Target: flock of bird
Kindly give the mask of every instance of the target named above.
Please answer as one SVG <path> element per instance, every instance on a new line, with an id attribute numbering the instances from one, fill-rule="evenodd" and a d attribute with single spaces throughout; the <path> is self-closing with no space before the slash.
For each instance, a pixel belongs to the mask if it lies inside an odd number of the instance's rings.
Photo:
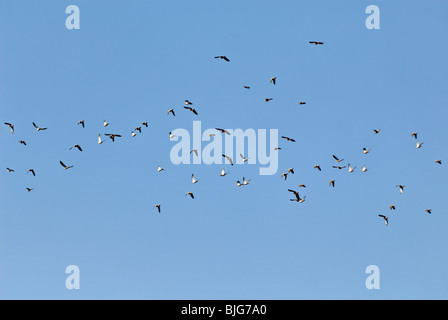
<path id="1" fill-rule="evenodd" d="M 357 167 L 350 164 L 344 165 L 340 164 L 346 160 L 342 159 L 335 155 L 331 155 L 336 163 L 332 168 L 339 170 L 347 169 L 349 173 L 354 172 Z M 306 200 L 306 195 L 302 197 L 298 191 L 288 188 L 288 192 L 292 193 L 294 197 L 291 201 L 302 203 Z M 189 111 L 198 116 L 197 110 L 193 106 L 193 101 L 185 100 L 184 109 Z M 138 134 L 136 132 L 142 133 L 142 126 L 148 127 L 148 122 L 142 122 L 140 126 L 131 131 L 131 136 L 134 137 Z M 416 140 L 416 148 L 421 149 L 424 143 L 419 141 L 417 132 L 412 132 L 411 137 Z M 237 187 L 246 186 L 250 183 L 251 179 L 247 179 L 243 176 L 242 181 L 238 180 L 236 182 Z M 114 133 L 105 134 L 113 143 L 118 138 L 122 138 L 122 135 Z M 288 168 L 287 171 L 281 174 L 281 178 L 286 181 L 289 174 L 294 174 L 294 168 Z M 232 167 L 234 164 L 233 158 L 222 153 L 222 156 Z M 39 127 L 34 121 L 32 124 L 37 132 L 46 131 L 47 127 Z M 62 160 L 58 162 L 64 170 L 68 170 L 74 167 L 74 165 L 67 166 Z M 215 128 L 217 133 L 232 135 L 228 130 L 220 128 Z M 389 223 L 389 216 L 382 214 L 377 215 L 384 220 L 386 227 Z M 4 122 L 10 129 L 12 135 L 15 131 L 15 125 L 9 122 Z M 76 149 L 81 152 L 83 151 L 82 147 L 78 144 L 74 144 L 69 150 Z M 198 183 L 201 179 L 197 179 L 193 173 L 191 176 L 192 185 Z M 282 139 L 293 143 L 297 141 L 291 137 L 281 136 Z M 221 55 L 214 58 L 221 59 L 227 62 L 231 62 L 227 56 Z M 277 85 L 277 77 L 271 77 L 269 80 L 272 85 Z M 400 194 L 404 193 L 404 185 L 400 184 L 395 186 L 399 189 Z M 167 115 L 176 116 L 175 110 L 172 108 L 168 110 Z M 27 170 L 27 174 L 30 173 L 36 177 L 36 170 L 32 168 Z M 98 134 L 98 144 L 102 145 L 105 141 L 102 139 L 101 134 Z M 329 180 L 329 186 L 333 188 L 336 186 L 335 180 Z M 196 199 L 192 192 L 187 192 L 184 196 L 188 196 L 192 199 Z M 309 41 L 310 44 L 319 45 L 325 44 L 319 41 Z M 228 174 L 223 167 L 219 176 L 223 177 Z M 76 124 L 85 128 L 85 120 L 81 120 Z M 362 150 L 363 154 L 369 154 L 371 150 L 364 147 Z M 153 208 L 161 212 L 161 204 L 156 204 Z M 243 163 L 249 160 L 244 155 L 240 153 Z M 322 167 L 317 163 L 314 168 L 322 172 Z M 374 129 L 373 132 L 375 135 L 380 134 L 381 129 Z M 367 168 L 364 164 L 360 172 L 368 172 Z M 190 152 L 198 156 L 198 151 L 193 148 Z M 161 172 L 165 170 L 159 165 L 156 172 Z M 395 205 L 389 205 L 389 210 L 396 210 Z M 6 168 L 8 173 L 12 173 L 16 171 L 10 168 Z M 106 128 L 109 124 L 105 119 L 102 124 Z M 435 164 L 442 165 L 442 160 L 435 160 Z M 31 192 L 34 188 L 26 187 L 26 192 Z M 26 146 L 27 144 L 23 139 L 18 142 Z M 298 101 L 299 105 L 305 105 L 306 101 Z M 169 135 L 170 139 L 176 137 L 170 131 Z M 306 185 L 300 183 L 299 188 L 306 188 Z M 268 102 L 273 100 L 273 98 L 266 98 L 265 101 Z M 431 215 L 432 209 L 424 210 Z M 245 85 L 243 89 L 250 89 L 250 86 Z M 274 150 L 281 150 L 282 148 L 278 147 Z M 215 136 L 214 132 L 208 136 Z"/>

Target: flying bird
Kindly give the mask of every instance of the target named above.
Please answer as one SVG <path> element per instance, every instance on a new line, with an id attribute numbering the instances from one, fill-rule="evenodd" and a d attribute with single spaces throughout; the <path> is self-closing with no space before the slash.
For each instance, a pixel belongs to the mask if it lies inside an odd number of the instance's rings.
<path id="1" fill-rule="evenodd" d="M 137 135 L 134 131 L 132 131 L 131 136 L 134 137 Z"/>
<path id="2" fill-rule="evenodd" d="M 104 141 L 103 142 L 99 133 L 98 138 L 98 144 L 102 144 Z"/>
<path id="3" fill-rule="evenodd" d="M 141 129 L 140 125 L 138 128 L 137 126 L 134 130 L 139 132 L 140 134 L 142 132 Z"/>
<path id="4" fill-rule="evenodd" d="M 189 195 L 193 200 L 194 198 L 194 196 L 192 192 L 187 192 L 189 193 L 185 194 L 185 196 Z"/>
<path id="5" fill-rule="evenodd" d="M 270 84 L 271 82 L 274 86 L 276 83 L 276 81 L 277 77 L 271 77 L 270 80 Z"/>
<path id="6" fill-rule="evenodd" d="M 340 170 L 345 168 L 347 166 L 334 166 L 332 167 Z"/>
<path id="7" fill-rule="evenodd" d="M 244 86 L 245 89 L 250 89 L 250 86 Z"/>
<path id="8" fill-rule="evenodd" d="M 396 210 L 396 207 L 393 205 L 389 205 L 390 210 Z"/>
<path id="9" fill-rule="evenodd" d="M 175 135 L 171 133 L 173 132 L 169 132 L 169 136 L 171 140 L 172 139 L 178 136 Z"/>
<path id="10" fill-rule="evenodd" d="M 286 141 L 296 142 L 294 139 L 284 136 L 281 136 L 281 138 L 288 140 Z"/>
<path id="11" fill-rule="evenodd" d="M 317 170 L 321 171 L 321 167 L 318 165 L 314 165 L 314 168 L 319 169 Z"/>
<path id="12" fill-rule="evenodd" d="M 26 188 L 27 192 L 30 192 L 35 189 L 31 188 L 27 188 L 29 187 Z"/>
<path id="13" fill-rule="evenodd" d="M 335 187 L 335 180 L 331 180 L 329 183 L 329 184 L 331 187 Z"/>
<path id="14" fill-rule="evenodd" d="M 165 170 L 160 166 L 158 166 L 157 171 L 160 172 Z"/>
<path id="15" fill-rule="evenodd" d="M 306 196 L 302 198 L 300 198 L 300 196 L 298 192 L 294 190 L 290 189 L 288 189 L 288 191 L 293 193 L 295 195 L 296 199 L 290 199 L 290 201 L 295 201 L 301 203 L 305 201 Z"/>
<path id="16" fill-rule="evenodd" d="M 115 142 L 115 138 L 118 137 L 122 137 L 121 135 L 117 134 L 104 134 L 107 136 L 114 142 Z"/>
<path id="17" fill-rule="evenodd" d="M 237 181 L 237 186 L 239 187 L 243 185 L 241 183 L 238 179 Z"/>
<path id="18" fill-rule="evenodd" d="M 223 168 L 220 174 L 221 177 L 225 176 L 229 173 L 226 173 L 224 168 Z"/>
<path id="19" fill-rule="evenodd" d="M 356 168 L 357 167 L 351 167 L 350 162 L 348 165 L 348 171 L 349 173 L 353 172 Z"/>
<path id="20" fill-rule="evenodd" d="M 381 129 L 375 129 L 372 131 L 376 134 L 380 133 Z"/>
<path id="21" fill-rule="evenodd" d="M 9 172 L 7 173 L 15 172 L 13 169 L 7 168 L 5 169 Z"/>
<path id="22" fill-rule="evenodd" d="M 294 174 L 294 168 L 288 168 L 287 171 L 289 173 Z"/>
<path id="23" fill-rule="evenodd" d="M 298 187 L 306 188 L 306 185 L 302 184 L 298 185 Z"/>
<path id="24" fill-rule="evenodd" d="M 323 45 L 324 43 L 323 42 L 313 41 L 309 41 L 310 44 L 319 45 Z"/>
<path id="25" fill-rule="evenodd" d="M 419 132 L 414 132 L 410 135 L 413 137 L 416 139 L 417 139 L 418 133 Z"/>
<path id="26" fill-rule="evenodd" d="M 363 172 L 367 172 L 368 170 L 364 164 L 363 167 L 361 171 Z"/>
<path id="27" fill-rule="evenodd" d="M 161 205 L 160 204 L 156 204 L 153 208 L 153 209 L 156 208 L 157 208 L 159 213 L 161 212 Z"/>
<path id="28" fill-rule="evenodd" d="M 333 158 L 337 161 L 335 162 L 339 162 L 337 163 L 344 161 L 344 159 L 340 159 L 334 155 L 333 156 Z"/>
<path id="29" fill-rule="evenodd" d="M 216 56 L 215 59 L 222 59 L 228 62 L 231 61 L 225 56 Z"/>
<path id="30" fill-rule="evenodd" d="M 60 162 L 61 166 L 65 169 L 63 170 L 67 170 L 75 166 L 71 165 L 73 166 L 66 166 L 61 160 Z"/>
<path id="31" fill-rule="evenodd" d="M 422 142 L 421 144 L 417 139 L 416 147 L 417 149 L 421 148 L 424 143 Z"/>
<path id="32" fill-rule="evenodd" d="M 281 177 L 286 181 L 288 174 L 289 173 L 283 173 L 282 172 Z"/>
<path id="33" fill-rule="evenodd" d="M 440 160 L 435 160 L 436 163 L 441 165 L 442 163 L 442 161 Z"/>
<path id="34" fill-rule="evenodd" d="M 233 167 L 233 162 L 232 158 L 224 154 L 221 155 L 226 158 Z"/>
<path id="35" fill-rule="evenodd" d="M 307 103 L 305 101 L 301 101 L 297 103 L 300 105 L 304 105 Z"/>
<path id="36" fill-rule="evenodd" d="M 148 127 L 148 122 L 142 122 L 142 126 L 143 125 L 146 127 Z"/>
<path id="37" fill-rule="evenodd" d="M 103 122 L 103 126 L 106 127 L 110 124 L 105 120 Z"/>
<path id="38" fill-rule="evenodd" d="M 250 158 L 245 158 L 240 152 L 240 157 L 242 158 L 243 162 L 244 163 L 248 161 L 249 159 Z"/>
<path id="39" fill-rule="evenodd" d="M 381 214 L 378 215 L 378 216 L 384 219 L 386 227 L 387 225 L 388 227 L 388 217 Z"/>
<path id="40" fill-rule="evenodd" d="M 368 154 L 371 150 L 372 149 L 369 149 L 363 148 L 363 152 L 364 154 Z"/>
<path id="41" fill-rule="evenodd" d="M 10 123 L 5 122 L 4 124 L 10 127 L 12 135 L 13 133 L 14 135 L 14 125 Z"/>
<path id="42" fill-rule="evenodd" d="M 197 149 L 192 149 L 190 152 L 190 154 L 194 152 L 196 156 L 198 156 L 198 152 Z"/>
<path id="43" fill-rule="evenodd" d="M 251 180 L 252 179 L 246 180 L 245 177 L 243 177 L 243 185 L 248 185 Z"/>
<path id="44" fill-rule="evenodd" d="M 396 188 L 397 186 L 400 190 L 400 193 L 403 194 L 404 188 L 406 186 L 402 185 L 396 185 Z"/>
<path id="45" fill-rule="evenodd" d="M 174 116 L 175 116 L 175 114 L 174 109 L 169 109 L 167 113 L 168 116 L 170 113 Z"/>
<path id="46" fill-rule="evenodd" d="M 27 145 L 25 141 L 21 140 L 20 139 L 19 143 L 25 145 L 26 146 Z"/>
<path id="47" fill-rule="evenodd" d="M 198 115 L 197 111 L 194 109 L 195 108 L 185 106 L 184 108 L 192 112 L 196 115 Z"/>
<path id="48" fill-rule="evenodd" d="M 42 128 L 38 127 L 34 122 L 32 123 L 34 127 L 35 127 L 37 131 L 43 131 L 48 129 L 46 128 Z"/>
<path id="49" fill-rule="evenodd" d="M 426 209 L 425 211 L 430 214 L 432 213 L 432 209 Z"/>
<path id="50" fill-rule="evenodd" d="M 268 102 L 274 99 L 272 98 L 267 98 L 266 97 L 265 102 Z"/>
<path id="51" fill-rule="evenodd" d="M 80 120 L 78 123 L 79 126 L 81 124 L 84 129 L 85 125 L 85 121 L 84 120 Z"/>
<path id="52" fill-rule="evenodd" d="M 27 173 L 30 172 L 34 175 L 32 176 L 36 176 L 34 169 L 29 169 L 27 172 Z"/>
<path id="53" fill-rule="evenodd" d="M 217 130 L 223 133 L 227 133 L 225 134 L 230 135 L 232 134 L 228 131 L 224 129 L 218 128 L 214 128 Z"/>
<path id="54" fill-rule="evenodd" d="M 191 177 L 192 179 L 192 183 L 194 184 L 198 182 L 199 180 L 200 179 L 196 180 L 193 173 Z"/>
<path id="55" fill-rule="evenodd" d="M 185 105 L 192 105 L 193 103 L 188 100 L 185 100 Z"/>
<path id="56" fill-rule="evenodd" d="M 82 152 L 83 151 L 81 147 L 79 146 L 81 145 L 76 144 L 72 147 L 68 149 L 71 150 L 74 148 L 78 148 L 77 149 Z"/>

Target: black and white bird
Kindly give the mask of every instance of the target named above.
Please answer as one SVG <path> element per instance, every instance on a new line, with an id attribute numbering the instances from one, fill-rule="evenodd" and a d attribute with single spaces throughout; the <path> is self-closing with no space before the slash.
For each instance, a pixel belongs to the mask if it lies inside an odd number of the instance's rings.
<path id="1" fill-rule="evenodd" d="M 416 147 L 417 149 L 421 148 L 424 143 L 425 142 L 420 143 L 417 139 Z"/>
<path id="2" fill-rule="evenodd" d="M 105 120 L 103 122 L 103 126 L 106 127 L 110 124 Z"/>
<path id="3" fill-rule="evenodd" d="M 43 131 L 48 129 L 46 128 L 42 128 L 38 127 L 34 122 L 32 123 L 35 128 L 36 128 L 36 131 Z"/>
<path id="4" fill-rule="evenodd" d="M 67 170 L 75 166 L 71 165 L 73 166 L 66 166 L 61 160 L 60 162 L 61 166 L 65 169 L 63 170 Z"/>
<path id="5" fill-rule="evenodd" d="M 368 154 L 371 150 L 372 149 L 368 149 L 364 147 L 363 149 L 363 153 L 366 154 Z"/>
<path id="6" fill-rule="evenodd" d="M 248 185 L 251 180 L 252 179 L 246 180 L 245 177 L 243 177 L 243 185 Z"/>
<path id="7" fill-rule="evenodd" d="M 229 173 L 226 173 L 224 168 L 223 168 L 220 174 L 221 177 L 223 177 L 227 175 Z"/>
<path id="8" fill-rule="evenodd" d="M 384 219 L 386 227 L 387 225 L 388 227 L 388 217 L 384 215 L 380 214 L 378 216 Z"/>
<path id="9" fill-rule="evenodd" d="M 69 150 L 72 150 L 73 148 L 77 148 L 78 150 L 82 152 L 83 151 L 81 147 L 79 146 L 81 145 L 76 144 L 75 145 L 69 148 Z"/>
<path id="10" fill-rule="evenodd" d="M 10 127 L 11 133 L 14 134 L 14 125 L 10 123 L 6 122 L 4 124 Z"/>
<path id="11" fill-rule="evenodd" d="M 104 134 L 107 136 L 114 142 L 115 142 L 115 138 L 119 137 L 123 137 L 121 135 L 117 134 Z"/>
<path id="12" fill-rule="evenodd" d="M 220 59 L 224 60 L 228 62 L 231 60 L 229 59 L 225 56 L 221 55 L 222 56 L 215 56 L 215 59 Z"/>
<path id="13" fill-rule="evenodd" d="M 355 167 L 351 167 L 350 162 L 348 165 L 348 172 L 351 173 L 357 168 Z"/>
<path id="14" fill-rule="evenodd" d="M 191 179 L 192 179 L 192 183 L 194 184 L 200 181 L 198 180 L 200 179 L 195 179 L 194 174 L 192 174 Z"/>
<path id="15" fill-rule="evenodd" d="M 15 172 L 15 170 L 8 168 L 6 168 L 7 172 L 10 173 Z"/>
<path id="16" fill-rule="evenodd" d="M 164 169 L 159 165 L 157 169 L 158 172 L 164 171 Z"/>
<path id="17" fill-rule="evenodd" d="M 268 102 L 273 100 L 273 98 L 265 98 L 265 102 Z"/>
<path id="18" fill-rule="evenodd" d="M 185 105 L 192 105 L 193 103 L 188 100 L 185 100 Z"/>
<path id="19" fill-rule="evenodd" d="M 337 161 L 335 162 L 339 162 L 337 163 L 344 161 L 344 159 L 339 159 L 337 156 L 333 155 L 333 158 Z"/>
<path id="20" fill-rule="evenodd" d="M 404 191 L 404 187 L 406 186 L 402 185 L 396 185 L 396 188 L 397 186 L 400 190 L 400 192 L 402 195 Z"/>
<path id="21" fill-rule="evenodd" d="M 248 161 L 249 159 L 250 158 L 245 158 L 240 152 L 240 157 L 242 158 L 243 162 L 244 163 Z"/>
<path id="22" fill-rule="evenodd" d="M 361 171 L 363 172 L 367 172 L 368 170 L 364 164 L 363 167 Z"/>
<path id="23" fill-rule="evenodd" d="M 192 112 L 196 115 L 198 115 L 197 111 L 193 108 L 191 107 L 185 106 L 184 108 Z"/>
<path id="24" fill-rule="evenodd" d="M 329 183 L 330 187 L 335 187 L 335 180 L 331 180 Z"/>
<path id="25" fill-rule="evenodd" d="M 222 158 L 223 157 L 228 160 L 231 165 L 233 166 L 233 162 L 232 158 L 224 154 L 222 154 Z"/>

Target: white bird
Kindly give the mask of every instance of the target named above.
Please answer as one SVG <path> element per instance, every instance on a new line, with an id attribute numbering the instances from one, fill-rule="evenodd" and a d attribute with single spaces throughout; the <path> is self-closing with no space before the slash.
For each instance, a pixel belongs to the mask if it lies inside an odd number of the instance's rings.
<path id="1" fill-rule="evenodd" d="M 48 129 L 46 128 L 42 128 L 38 127 L 34 122 L 32 123 L 34 127 L 35 127 L 37 131 L 43 131 Z"/>
<path id="2" fill-rule="evenodd" d="M 102 144 L 104 141 L 103 142 L 99 133 L 98 135 L 98 144 Z"/>
<path id="3" fill-rule="evenodd" d="M 354 171 L 356 168 L 357 167 L 351 167 L 350 162 L 348 165 L 348 170 L 350 173 Z"/>
<path id="4" fill-rule="evenodd" d="M 369 149 L 363 148 L 363 153 L 365 154 L 369 153 L 371 149 Z"/>
<path id="5" fill-rule="evenodd" d="M 224 167 L 221 172 L 220 176 L 222 176 L 222 177 L 227 175 L 229 173 L 226 173 Z"/>
<path id="6" fill-rule="evenodd" d="M 424 143 L 422 142 L 421 144 L 417 139 L 416 147 L 417 149 L 421 148 Z"/>
<path id="7" fill-rule="evenodd" d="M 252 179 L 246 180 L 245 177 L 243 177 L 243 185 L 248 185 L 251 180 Z"/>
<path id="8" fill-rule="evenodd" d="M 158 166 L 157 171 L 160 172 L 165 170 L 160 166 Z"/>
<path id="9" fill-rule="evenodd" d="M 239 187 L 243 185 L 241 183 L 238 179 L 237 181 L 237 186 Z"/>
<path id="10" fill-rule="evenodd" d="M 172 139 L 178 136 L 175 135 L 171 133 L 173 132 L 169 132 L 169 136 L 171 140 Z"/>
<path id="11" fill-rule="evenodd" d="M 400 193 L 403 194 L 404 188 L 406 186 L 402 185 L 397 185 L 396 188 L 397 186 L 400 190 Z"/>
<path id="12" fill-rule="evenodd" d="M 131 134 L 133 138 L 134 137 L 137 135 L 133 130 Z"/>
<path id="13" fill-rule="evenodd" d="M 194 184 L 198 182 L 199 180 L 200 179 L 196 180 L 193 173 L 191 177 L 192 179 L 192 183 Z"/>
<path id="14" fill-rule="evenodd" d="M 240 152 L 240 156 L 243 160 L 243 163 L 247 162 L 249 158 L 245 158 Z"/>
<path id="15" fill-rule="evenodd" d="M 367 172 L 368 170 L 365 165 L 363 165 L 362 172 Z"/>
<path id="16" fill-rule="evenodd" d="M 105 120 L 103 122 L 103 126 L 106 127 L 110 124 Z"/>

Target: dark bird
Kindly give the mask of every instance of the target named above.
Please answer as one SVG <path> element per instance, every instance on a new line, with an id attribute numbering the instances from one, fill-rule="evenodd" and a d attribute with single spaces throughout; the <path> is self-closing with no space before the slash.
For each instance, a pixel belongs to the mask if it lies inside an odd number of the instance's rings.
<path id="1" fill-rule="evenodd" d="M 27 173 L 30 172 L 34 175 L 32 176 L 36 176 L 34 169 L 29 169 L 27 172 Z"/>
<path id="2" fill-rule="evenodd" d="M 281 136 L 281 138 L 288 140 L 286 141 L 296 142 L 294 139 L 284 136 Z"/>
<path id="3" fill-rule="evenodd" d="M 77 149 L 82 152 L 83 151 L 81 147 L 77 144 L 76 144 L 72 147 L 68 149 L 71 150 L 74 148 L 78 148 Z"/>
<path id="4" fill-rule="evenodd" d="M 222 59 L 228 62 L 231 61 L 225 56 L 216 56 L 215 59 Z"/>
<path id="5" fill-rule="evenodd" d="M 230 163 L 233 167 L 233 162 L 232 158 L 224 154 L 222 154 L 222 157 L 226 158 Z"/>
<path id="6" fill-rule="evenodd" d="M 114 142 L 116 137 L 121 137 L 121 135 L 117 134 L 104 134 L 107 136 Z"/>
<path id="7" fill-rule="evenodd" d="M 185 100 L 185 105 L 192 105 L 193 103 L 188 100 Z"/>
<path id="8" fill-rule="evenodd" d="M 386 227 L 387 225 L 388 227 L 388 217 L 380 214 L 378 216 L 384 219 Z"/>
<path id="9" fill-rule="evenodd" d="M 306 188 L 306 185 L 302 184 L 298 185 L 298 187 Z"/>
<path id="10" fill-rule="evenodd" d="M 231 133 L 224 129 L 218 128 L 214 128 L 217 130 L 223 133 L 226 133 L 227 135 L 231 135 Z"/>
<path id="11" fill-rule="evenodd" d="M 244 86 L 245 89 L 250 89 L 250 86 Z"/>
<path id="12" fill-rule="evenodd" d="M 372 131 L 376 134 L 377 134 L 382 130 L 380 129 L 375 129 Z"/>
<path id="13" fill-rule="evenodd" d="M 196 115 L 198 115 L 197 111 L 194 109 L 195 108 L 185 106 L 184 108 L 192 112 Z"/>
<path id="14" fill-rule="evenodd" d="M 193 200 L 194 198 L 194 196 L 192 192 L 188 192 L 185 196 L 189 195 Z"/>
<path id="15" fill-rule="evenodd" d="M 19 143 L 25 145 L 26 146 L 27 145 L 25 141 L 21 140 L 20 142 L 19 140 Z"/>
<path id="16" fill-rule="evenodd" d="M 74 166 L 66 166 L 61 160 L 60 163 L 61 165 L 64 169 L 65 170 L 72 168 Z"/>
<path id="17" fill-rule="evenodd" d="M 300 100 L 299 105 L 304 105 L 307 103 L 303 101 L 301 101 Z"/>
<path id="18" fill-rule="evenodd" d="M 290 201 L 295 201 L 301 203 L 305 201 L 306 195 L 304 198 L 300 198 L 300 196 L 298 192 L 294 190 L 290 189 L 288 189 L 288 191 L 293 193 L 295 195 L 296 199 L 290 199 Z"/>
<path id="19" fill-rule="evenodd" d="M 345 168 L 347 166 L 334 166 L 332 167 L 340 170 Z"/>
<path id="20" fill-rule="evenodd" d="M 323 42 L 313 41 L 309 41 L 310 44 L 319 45 L 323 45 L 324 43 Z"/>
<path id="21" fill-rule="evenodd" d="M 268 102 L 274 99 L 272 98 L 267 98 L 266 97 L 265 102 Z"/>
<path id="22" fill-rule="evenodd" d="M 436 163 L 441 165 L 442 163 L 442 161 L 441 160 L 437 160 L 435 161 Z"/>
<path id="23" fill-rule="evenodd" d="M 288 168 L 287 171 L 289 173 L 294 174 L 294 168 Z"/>
<path id="24" fill-rule="evenodd" d="M 153 207 L 156 208 L 157 208 L 159 213 L 161 212 L 161 206 L 162 205 L 158 204 Z"/>
<path id="25" fill-rule="evenodd" d="M 143 125 L 146 127 L 148 127 L 148 122 L 142 122 L 142 126 Z"/>
<path id="26" fill-rule="evenodd" d="M 10 123 L 5 122 L 4 124 L 10 127 L 12 135 L 13 133 L 14 135 L 14 125 Z"/>
<path id="27" fill-rule="evenodd" d="M 271 82 L 274 86 L 276 83 L 276 81 L 277 77 L 274 77 L 270 78 L 270 84 Z"/>
<path id="28" fill-rule="evenodd" d="M 389 205 L 390 210 L 396 210 L 396 207 L 393 205 Z"/>
<path id="29" fill-rule="evenodd" d="M 416 139 L 417 139 L 418 133 L 416 132 L 414 132 L 410 135 L 413 137 Z"/>
<path id="30" fill-rule="evenodd" d="M 85 125 L 85 121 L 83 120 L 79 121 L 78 124 L 79 126 L 81 124 L 84 129 Z"/>
<path id="31" fill-rule="evenodd" d="M 314 165 L 314 168 L 319 169 L 317 170 L 321 171 L 321 167 L 318 165 Z"/>
<path id="32" fill-rule="evenodd" d="M 396 185 L 396 188 L 397 186 L 400 190 L 401 195 L 402 194 L 404 190 L 404 187 L 406 186 L 402 185 Z"/>
<path id="33" fill-rule="evenodd" d="M 168 116 L 171 112 L 174 117 L 175 115 L 174 109 L 169 109 L 167 113 Z"/>
<path id="34" fill-rule="evenodd" d="M 338 163 L 344 161 L 344 159 L 340 159 L 334 155 L 333 156 L 333 157 Z"/>
<path id="35" fill-rule="evenodd" d="M 46 128 L 42 128 L 38 127 L 34 122 L 32 123 L 34 127 L 35 127 L 37 131 L 43 131 L 48 129 Z"/>
<path id="36" fill-rule="evenodd" d="M 432 213 L 432 209 L 426 209 L 425 211 L 430 214 Z"/>
<path id="37" fill-rule="evenodd" d="M 29 192 L 30 192 L 35 189 L 31 188 L 28 188 L 27 186 L 26 190 Z"/>
<path id="38" fill-rule="evenodd" d="M 9 172 L 8 173 L 14 172 L 14 170 L 9 168 L 7 168 L 5 169 Z"/>
<path id="39" fill-rule="evenodd" d="M 331 180 L 329 183 L 329 184 L 331 187 L 335 187 L 335 180 Z"/>

